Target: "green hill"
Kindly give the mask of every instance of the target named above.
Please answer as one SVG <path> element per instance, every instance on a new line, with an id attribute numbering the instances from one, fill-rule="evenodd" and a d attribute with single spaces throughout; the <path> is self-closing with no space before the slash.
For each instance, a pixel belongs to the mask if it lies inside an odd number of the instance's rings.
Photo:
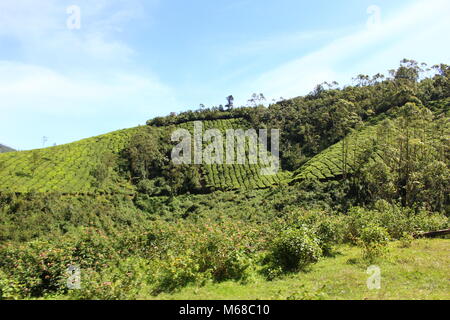
<path id="1" fill-rule="evenodd" d="M 98 191 L 98 188 L 94 187 L 94 179 L 90 173 L 100 161 L 102 154 L 109 151 L 115 153 L 121 152 L 131 137 L 140 127 L 118 131 L 68 144 L 42 149 L 2 154 L 0 156 L 0 187 L 1 191 L 24 193 L 32 191 L 45 192 L 78 193 L 86 193 Z M 122 179 L 118 179 L 117 183 L 124 191 L 131 187 Z"/>
<path id="2" fill-rule="evenodd" d="M 67 144 L 43 149 L 0 154 L 0 299 L 117 299 L 201 297 L 316 299 L 325 298 L 428 298 L 432 289 L 432 298 L 446 298 L 448 290 L 448 239 L 419 242 L 414 238 L 446 234 L 449 227 L 450 199 L 450 66 L 439 65 L 435 76 L 420 80 L 421 69 L 415 61 L 405 60 L 389 78 L 359 76 L 360 83 L 340 89 L 333 85 L 320 85 L 307 96 L 280 101 L 269 106 L 204 108 L 149 120 L 146 125 L 117 131 Z M 171 151 L 178 142 L 171 141 L 172 132 L 180 128 L 190 139 L 196 130 L 195 121 L 201 121 L 202 130 L 217 129 L 222 136 L 229 129 L 280 129 L 280 171 L 271 176 L 261 175 L 261 164 L 249 164 L 250 146 L 244 148 L 246 164 L 176 165 L 171 161 Z M 383 268 L 383 289 L 366 291 L 367 267 L 375 264 Z M 82 269 L 81 290 L 67 289 L 69 266 Z M 336 279 L 336 266 L 342 271 Z"/>
<path id="3" fill-rule="evenodd" d="M 327 180 L 328 179 L 337 179 L 343 177 L 344 172 L 351 173 L 357 165 L 357 162 L 365 147 L 373 142 L 374 137 L 376 136 L 377 126 L 367 126 L 350 134 L 344 139 L 320 153 L 309 161 L 294 173 L 293 178 L 293 182 L 297 181 L 309 179 Z M 346 158 L 344 158 L 344 154 L 346 154 Z"/>
<path id="4" fill-rule="evenodd" d="M 317 180 L 326 180 L 341 179 L 345 175 L 350 175 L 360 168 L 377 159 L 382 161 L 389 147 L 383 140 L 382 136 L 384 131 L 382 127 L 383 123 L 381 119 L 386 119 L 385 115 L 376 119 L 372 119 L 371 123 L 366 123 L 363 127 L 353 131 L 340 141 L 314 157 L 293 173 L 293 182 L 297 182 L 310 179 Z M 416 128 L 412 127 L 410 131 L 417 130 L 423 130 L 420 135 L 421 140 L 429 134 L 431 130 L 436 130 L 438 125 L 439 118 L 442 125 L 438 133 L 429 137 L 428 141 L 430 145 L 440 140 L 448 142 L 448 138 L 450 127 L 450 115 L 449 111 L 450 99 L 443 99 L 429 103 L 428 107 L 433 113 L 434 120 L 427 124 L 428 126 L 427 130 L 423 127 Z M 394 123 L 399 121 L 398 116 L 390 114 L 390 117 Z M 398 130 L 391 132 L 394 135 L 399 133 Z M 402 138 L 399 134 L 396 138 Z M 389 138 L 395 140 L 394 136 Z"/>
<path id="5" fill-rule="evenodd" d="M 4 145 L 0 144 L 0 153 L 12 152 L 15 151 L 15 150 L 11 148 Z"/>
<path id="6" fill-rule="evenodd" d="M 120 193 L 128 194 L 133 193 L 137 190 L 130 179 L 119 173 L 120 169 L 117 162 L 112 170 L 112 176 L 106 184 L 99 185 L 93 173 L 100 164 L 104 155 L 111 154 L 119 157 L 130 142 L 134 135 L 145 130 L 146 126 L 134 127 L 136 128 L 125 129 L 67 144 L 43 149 L 0 154 L 0 191 L 8 192 L 25 193 L 32 191 L 43 192 L 56 192 L 68 194 Z M 342 140 L 332 145 L 312 158 L 293 173 L 281 170 L 278 174 L 266 176 L 260 174 L 261 164 L 255 165 L 248 164 L 248 153 L 246 164 L 201 165 L 199 170 L 204 190 L 245 190 L 266 188 L 280 183 L 297 182 L 310 179 L 325 180 L 341 179 L 345 173 L 350 175 L 359 164 L 362 154 L 368 145 L 374 144 L 379 124 L 370 124 L 378 121 L 373 119 L 360 128 L 354 130 Z M 203 130 L 215 128 L 224 133 L 228 129 L 245 129 L 250 127 L 250 123 L 242 118 L 230 118 L 232 119 L 202 120 Z M 178 128 L 188 129 L 193 135 L 193 121 L 188 121 L 175 126 L 171 125 L 162 126 L 155 129 L 167 134 Z M 447 114 L 450 98 L 430 103 L 430 108 L 436 114 Z M 380 156 L 380 150 L 371 155 L 372 159 Z"/>
<path id="7" fill-rule="evenodd" d="M 122 193 L 129 194 L 134 192 L 135 188 L 125 176 L 117 173 L 121 170 L 117 162 L 112 169 L 111 179 L 105 184 L 99 185 L 93 173 L 101 163 L 105 155 L 112 154 L 120 158 L 123 151 L 130 142 L 134 135 L 145 130 L 146 126 L 121 130 L 72 143 L 48 148 L 0 155 L 0 191 L 23 193 L 32 191 L 43 192 L 56 192 L 70 194 L 111 193 Z M 241 165 L 214 165 L 201 165 L 201 179 L 204 183 L 205 189 L 220 190 L 251 189 L 265 188 L 278 183 L 290 175 L 284 172 L 271 176 L 264 176 L 260 174 L 261 165 L 253 165 L 249 164 Z M 203 129 L 218 128 L 224 133 L 226 129 L 245 128 L 249 125 L 242 119 L 228 119 L 224 120 L 203 121 Z M 183 128 L 193 131 L 193 122 L 187 122 L 174 127 L 162 127 L 155 129 L 167 133 L 177 128 Z"/>

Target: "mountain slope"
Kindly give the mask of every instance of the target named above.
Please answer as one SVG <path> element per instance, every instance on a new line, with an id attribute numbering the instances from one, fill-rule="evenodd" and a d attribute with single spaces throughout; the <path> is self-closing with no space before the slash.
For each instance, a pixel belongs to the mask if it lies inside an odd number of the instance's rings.
<path id="1" fill-rule="evenodd" d="M 94 187 L 95 181 L 91 174 L 100 161 L 101 155 L 108 151 L 117 153 L 122 150 L 138 127 L 130 129 L 122 130 L 68 144 L 42 149 L 2 154 L 0 156 L 0 190 L 20 193 L 34 191 L 43 192 L 84 193 L 98 191 L 102 188 Z M 131 187 L 124 181 L 120 179 L 117 183 L 120 189 Z"/>
<path id="2" fill-rule="evenodd" d="M 41 149 L 0 155 L 0 191 L 23 193 L 32 191 L 43 192 L 58 192 L 71 194 L 86 193 L 124 193 L 129 194 L 134 192 L 134 186 L 126 177 L 117 173 L 120 169 L 117 163 L 113 169 L 112 176 L 107 183 L 100 185 L 96 180 L 94 172 L 101 162 L 103 157 L 109 154 L 113 154 L 119 157 L 121 152 L 125 149 L 135 134 L 147 128 L 145 126 L 122 130 L 64 145 Z M 266 188 L 278 183 L 289 177 L 289 173 L 281 172 L 277 175 L 267 176 L 262 176 L 260 172 L 261 165 L 201 165 L 201 172 L 206 190 L 226 190 Z M 249 125 L 242 119 L 229 119 L 223 120 L 203 121 L 203 129 L 218 128 L 223 132 L 228 129 L 239 128 L 245 128 Z M 178 128 L 183 128 L 193 132 L 193 121 L 173 127 L 161 127 L 156 130 L 172 130 Z"/>
<path id="3" fill-rule="evenodd" d="M 12 152 L 15 151 L 15 150 L 11 148 L 4 145 L 0 144 L 0 153 Z"/>
<path id="4" fill-rule="evenodd" d="M 320 153 L 320 154 L 314 157 L 294 173 L 293 180 L 295 182 L 307 179 L 316 179 L 321 180 L 341 178 L 344 174 L 344 171 L 348 173 L 352 172 L 354 167 L 356 167 L 356 162 L 366 146 L 371 143 L 376 134 L 377 126 L 374 125 L 365 127 L 350 134 L 344 139 Z M 344 150 L 347 155 L 345 160 L 344 157 Z"/>
<path id="5" fill-rule="evenodd" d="M 399 122 L 398 110 L 394 111 L 396 112 L 373 119 L 370 123 L 366 123 L 363 127 L 350 133 L 342 140 L 328 148 L 311 159 L 294 172 L 292 181 L 297 182 L 308 179 L 321 180 L 339 179 L 347 174 L 351 174 L 357 169 L 377 159 L 383 160 L 383 155 L 388 149 L 385 139 L 382 137 L 386 130 L 382 128 L 383 124 L 382 120 L 387 119 Z M 427 144 L 433 144 L 432 139 L 440 139 L 444 140 L 448 139 L 448 134 L 450 130 L 450 114 L 449 109 L 450 103 L 450 99 L 441 99 L 443 100 L 433 101 L 428 105 L 428 109 L 432 111 L 432 115 L 434 125 L 438 125 L 439 118 L 442 124 L 440 131 L 439 137 L 431 137 Z M 416 140 L 420 144 L 419 140 L 430 134 L 430 127 L 420 134 Z M 401 138 L 398 132 L 393 131 L 388 139 L 394 141 Z M 425 128 L 415 127 L 418 132 Z M 424 146 L 415 146 L 416 149 Z M 388 131 L 393 128 L 387 128 Z M 365 154 L 369 151 L 369 155 Z"/>

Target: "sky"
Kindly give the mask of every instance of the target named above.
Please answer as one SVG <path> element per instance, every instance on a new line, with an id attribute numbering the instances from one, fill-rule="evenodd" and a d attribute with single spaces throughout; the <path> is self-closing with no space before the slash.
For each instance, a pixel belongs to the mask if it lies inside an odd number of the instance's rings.
<path id="1" fill-rule="evenodd" d="M 197 108 L 201 104 L 212 106 L 226 103 L 225 96 L 234 95 L 236 105 L 244 105 L 253 93 L 264 93 L 268 100 L 308 95 L 318 83 L 337 81 L 341 86 L 352 84 L 352 78 L 360 74 L 370 75 L 396 68 L 404 57 L 429 64 L 450 63 L 450 18 L 450 0 L 343 0 L 339 1 L 265 0 L 0 0 L 0 143 L 22 150 L 58 145 L 120 129 L 142 125 L 150 118 Z"/>

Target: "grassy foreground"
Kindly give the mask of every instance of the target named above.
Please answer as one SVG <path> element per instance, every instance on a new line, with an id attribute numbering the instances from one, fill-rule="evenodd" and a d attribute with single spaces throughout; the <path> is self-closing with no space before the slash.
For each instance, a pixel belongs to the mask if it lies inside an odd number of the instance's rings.
<path id="1" fill-rule="evenodd" d="M 343 246 L 338 249 L 338 253 L 333 258 L 325 258 L 311 267 L 309 271 L 288 276 L 278 280 L 268 281 L 258 278 L 253 279 L 245 284 L 233 282 L 226 282 L 218 284 L 208 284 L 203 287 L 187 287 L 173 294 L 160 294 L 157 299 L 220 300 L 236 299 L 240 300 L 291 299 L 297 300 L 308 299 L 347 299 L 351 300 L 372 299 L 390 300 L 389 299 L 412 300 L 419 299 L 423 300 L 450 299 L 450 240 L 446 239 L 426 240 L 413 241 L 410 247 L 404 247 L 401 242 L 392 242 L 386 255 L 374 263 L 381 268 L 381 290 L 368 290 L 366 283 L 369 276 L 366 271 L 369 264 L 361 259 L 361 249 L 357 247 Z M 144 294 L 141 299 L 154 299 L 156 298 Z"/>

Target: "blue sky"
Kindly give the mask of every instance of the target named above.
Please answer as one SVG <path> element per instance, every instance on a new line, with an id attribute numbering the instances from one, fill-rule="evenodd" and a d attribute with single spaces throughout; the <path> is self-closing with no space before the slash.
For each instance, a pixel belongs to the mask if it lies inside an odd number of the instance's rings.
<path id="1" fill-rule="evenodd" d="M 225 97 L 233 93 L 237 104 L 244 104 L 253 92 L 264 93 L 269 99 L 286 98 L 307 94 L 320 82 L 337 80 L 341 85 L 351 84 L 351 78 L 360 73 L 373 74 L 395 68 L 403 57 L 430 63 L 449 63 L 450 0 L 387 1 L 345 0 L 338 1 L 264 0 L 43 0 L 0 0 L 0 143 L 22 150 L 43 147 L 42 136 L 49 137 L 46 145 L 61 144 L 119 129 L 138 125 L 153 117 L 195 108 L 201 103 L 207 106 L 225 104 Z M 67 26 L 69 15 L 66 10 L 71 4 L 80 7 L 81 29 L 70 30 Z"/>

